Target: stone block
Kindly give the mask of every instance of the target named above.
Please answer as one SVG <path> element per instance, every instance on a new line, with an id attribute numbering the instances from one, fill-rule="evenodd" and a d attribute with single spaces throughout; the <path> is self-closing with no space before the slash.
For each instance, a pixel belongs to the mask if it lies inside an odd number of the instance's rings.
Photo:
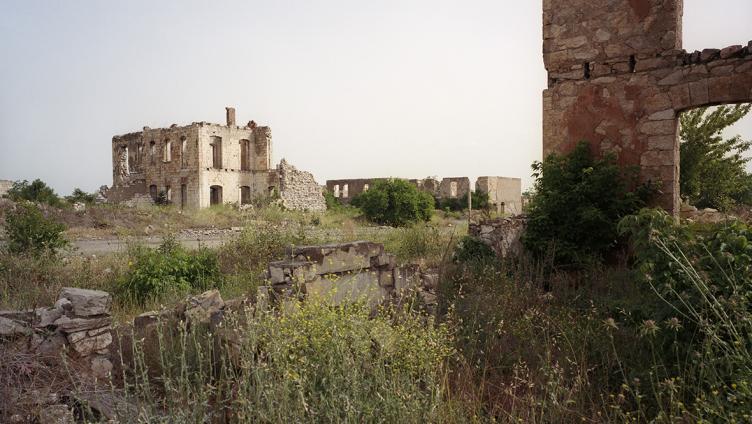
<path id="1" fill-rule="evenodd" d="M 111 319 L 109 316 L 105 317 L 91 318 L 77 318 L 79 317 L 71 318 L 66 316 L 62 316 L 52 323 L 57 329 L 66 333 L 70 333 L 79 332 L 85 330 L 89 330 L 107 327 L 111 324 Z"/>
<path id="2" fill-rule="evenodd" d="M 383 245 L 376 243 L 361 241 L 357 242 L 316 246 L 306 246 L 296 247 L 288 251 L 293 258 L 302 259 L 315 263 L 316 275 L 322 275 L 361 270 L 369 268 L 371 264 L 371 258 L 375 257 L 383 253 Z"/>
<path id="3" fill-rule="evenodd" d="M 744 47 L 741 45 L 734 45 L 725 48 L 720 51 L 720 58 L 723 59 L 727 59 L 741 54 L 743 50 Z"/>
<path id="4" fill-rule="evenodd" d="M 21 336 L 28 336 L 32 334 L 32 331 L 30 327 L 20 322 L 4 317 L 0 317 L 0 338 L 13 338 Z"/>
<path id="5" fill-rule="evenodd" d="M 387 293 L 385 289 L 379 285 L 379 279 L 376 273 L 369 272 L 344 275 L 335 278 L 318 277 L 314 280 L 306 283 L 305 287 L 307 298 L 314 298 L 334 305 L 338 305 L 362 301 L 372 307 L 374 307 L 384 301 Z"/>
<path id="6" fill-rule="evenodd" d="M 110 311 L 111 301 L 111 297 L 109 293 L 101 291 L 76 288 L 63 288 L 58 299 L 66 299 L 72 304 L 72 311 L 76 316 L 83 317 L 108 314 Z"/>

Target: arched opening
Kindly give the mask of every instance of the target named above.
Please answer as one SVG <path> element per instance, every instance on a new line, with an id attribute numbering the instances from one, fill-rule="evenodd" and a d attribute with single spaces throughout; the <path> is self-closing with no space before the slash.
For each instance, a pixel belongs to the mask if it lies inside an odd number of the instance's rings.
<path id="1" fill-rule="evenodd" d="M 166 185 L 165 188 L 165 200 L 167 204 L 171 204 L 172 202 L 172 194 L 171 187 L 170 185 Z"/>
<path id="2" fill-rule="evenodd" d="M 248 186 L 241 186 L 240 189 L 240 196 L 241 202 L 239 202 L 243 205 L 252 203 L 251 202 L 251 188 Z"/>
<path id="3" fill-rule="evenodd" d="M 210 205 L 217 205 L 222 204 L 222 186 L 217 185 L 213 185 L 211 186 L 210 187 Z"/>
<path id="4" fill-rule="evenodd" d="M 679 117 L 678 139 L 679 143 L 679 190 L 681 201 L 680 215 L 685 218 L 692 218 L 698 214 L 707 213 L 709 209 L 732 212 L 740 206 L 752 204 L 752 159 L 748 151 L 752 143 L 752 103 L 693 108 L 682 112 Z"/>
<path id="5" fill-rule="evenodd" d="M 450 197 L 452 198 L 456 198 L 458 195 L 458 184 L 456 181 L 452 181 L 451 183 L 450 181 Z"/>
<path id="6" fill-rule="evenodd" d="M 333 195 L 335 198 L 339 198 L 340 196 L 340 188 L 339 184 L 335 184 L 333 188 Z"/>
<path id="7" fill-rule="evenodd" d="M 342 197 L 345 198 L 349 198 L 349 186 L 348 184 L 344 184 L 342 188 Z"/>

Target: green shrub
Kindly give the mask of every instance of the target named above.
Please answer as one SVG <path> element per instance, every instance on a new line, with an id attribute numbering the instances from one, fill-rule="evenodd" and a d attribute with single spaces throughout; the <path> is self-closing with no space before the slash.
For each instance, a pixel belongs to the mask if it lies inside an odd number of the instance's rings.
<path id="1" fill-rule="evenodd" d="M 194 290 L 202 290 L 221 285 L 223 281 L 216 252 L 206 248 L 200 248 L 195 251 L 188 251 L 177 243 L 174 238 L 167 237 L 158 249 L 152 249 L 142 246 L 135 246 L 129 250 L 129 268 L 127 273 L 118 285 L 122 295 L 140 304 L 150 300 L 155 300 L 168 293 L 184 293 Z"/>
<path id="2" fill-rule="evenodd" d="M 95 202 L 96 198 L 96 194 L 90 194 L 85 192 L 79 188 L 75 188 L 70 196 L 66 196 L 65 200 L 72 204 L 74 203 L 78 203 L 91 204 Z"/>
<path id="3" fill-rule="evenodd" d="M 702 227 L 693 227 L 677 224 L 673 217 L 660 210 L 643 209 L 637 214 L 623 219 L 619 227 L 623 233 L 631 236 L 637 263 L 644 276 L 642 284 L 660 299 L 661 305 L 641 331 L 649 334 L 649 346 L 654 361 L 645 375 L 656 381 L 672 381 L 671 387 L 661 383 L 652 396 L 643 400 L 641 409 L 652 406 L 655 414 L 667 422 L 690 416 L 697 422 L 747 422 L 752 414 L 752 351 L 750 343 L 752 331 L 752 228 L 741 222 L 734 221 Z"/>
<path id="4" fill-rule="evenodd" d="M 27 253 L 38 255 L 48 252 L 54 254 L 57 250 L 66 247 L 68 243 L 63 236 L 65 226 L 51 219 L 45 218 L 37 206 L 32 203 L 22 201 L 14 206 L 16 207 L 5 214 L 5 230 L 7 237 L 7 249 L 13 253 Z"/>
<path id="5" fill-rule="evenodd" d="M 435 200 L 436 209 L 447 211 L 452 211 L 454 212 L 467 210 L 468 200 L 468 194 L 466 194 L 458 198 L 444 198 L 436 197 Z M 486 210 L 489 206 L 489 197 L 488 193 L 476 191 L 477 192 L 471 192 L 473 210 Z"/>
<path id="6" fill-rule="evenodd" d="M 581 141 L 572 152 L 565 156 L 551 155 L 542 162 L 537 162 L 533 165 L 536 195 L 529 207 L 528 227 L 523 237 L 524 246 L 538 258 L 553 254 L 556 264 L 581 266 L 588 263 L 601 261 L 606 254 L 617 245 L 618 238 L 617 225 L 621 218 L 635 212 L 644 206 L 654 190 L 651 186 L 638 185 L 636 169 L 622 169 L 616 164 L 614 155 L 607 155 L 602 159 L 594 158 L 587 143 Z M 629 187 L 638 187 L 634 191 Z"/>
<path id="7" fill-rule="evenodd" d="M 461 239 L 456 248 L 453 255 L 453 259 L 458 263 L 475 264 L 485 264 L 499 262 L 493 250 L 486 244 L 474 237 L 470 236 L 466 236 Z"/>
<path id="8" fill-rule="evenodd" d="M 417 222 L 430 220 L 434 206 L 434 201 L 430 194 L 422 191 L 407 181 L 399 179 L 376 180 L 369 190 L 353 198 L 352 204 L 362 210 L 367 219 L 383 225 L 402 226 Z"/>
<path id="9" fill-rule="evenodd" d="M 56 207 L 61 205 L 61 200 L 55 193 L 53 189 L 48 186 L 44 182 L 39 179 L 37 179 L 30 183 L 26 180 L 14 182 L 10 190 L 3 196 L 17 202 L 23 200 L 40 203 L 45 203 Z"/>
<path id="10" fill-rule="evenodd" d="M 326 204 L 327 210 L 337 210 L 343 208 L 343 206 L 333 194 L 328 189 L 324 189 L 323 194 Z"/>

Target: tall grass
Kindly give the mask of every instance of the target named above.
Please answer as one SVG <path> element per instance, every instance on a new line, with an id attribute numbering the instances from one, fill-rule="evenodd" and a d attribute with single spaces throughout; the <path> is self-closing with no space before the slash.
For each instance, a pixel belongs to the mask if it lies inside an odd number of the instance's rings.
<path id="1" fill-rule="evenodd" d="M 453 353 L 450 334 L 446 326 L 427 323 L 424 317 L 401 313 L 399 321 L 385 315 L 371 316 L 370 308 L 360 305 L 331 307 L 312 299 L 299 307 L 280 316 L 268 313 L 246 311 L 231 318 L 212 332 L 195 327 L 183 328 L 169 334 L 163 330 L 157 332 L 158 351 L 150 358 L 145 355 L 144 342 L 135 343 L 132 366 L 122 377 L 131 402 L 138 404 L 142 422 L 201 422 L 225 420 L 220 422 L 439 422 L 445 398 L 445 361 Z M 159 373 L 154 377 L 150 364 L 158 363 Z M 136 417 L 121 417 L 122 422 L 135 422 Z"/>

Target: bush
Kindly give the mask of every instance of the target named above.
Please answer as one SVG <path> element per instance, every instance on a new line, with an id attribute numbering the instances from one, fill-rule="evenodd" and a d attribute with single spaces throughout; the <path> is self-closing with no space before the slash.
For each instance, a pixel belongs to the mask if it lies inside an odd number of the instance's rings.
<path id="1" fill-rule="evenodd" d="M 66 226 L 51 219 L 46 219 L 37 206 L 31 203 L 23 201 L 15 205 L 14 209 L 6 213 L 5 220 L 5 229 L 7 236 L 7 249 L 12 253 L 27 253 L 38 255 L 48 252 L 54 254 L 57 250 L 65 247 L 69 243 L 62 237 Z"/>
<path id="2" fill-rule="evenodd" d="M 216 252 L 206 248 L 200 248 L 195 251 L 188 251 L 177 243 L 174 238 L 167 237 L 157 250 L 141 246 L 134 246 L 129 253 L 129 270 L 119 284 L 119 289 L 124 296 L 140 304 L 150 300 L 158 299 L 163 295 L 169 293 L 184 293 L 194 290 L 202 290 L 221 285 L 223 280 Z"/>
<path id="3" fill-rule="evenodd" d="M 48 186 L 44 182 L 39 179 L 37 179 L 30 183 L 26 180 L 14 182 L 10 190 L 3 196 L 17 202 L 23 200 L 40 203 L 45 203 L 56 207 L 61 205 L 61 200 L 55 193 L 53 189 Z"/>
<path id="4" fill-rule="evenodd" d="M 632 238 L 637 263 L 644 276 L 642 283 L 661 300 L 661 305 L 650 321 L 650 346 L 654 360 L 649 375 L 657 381 L 675 381 L 670 390 L 660 386 L 651 403 L 659 406 L 666 421 L 690 414 L 697 422 L 740 422 L 748 420 L 752 411 L 752 350 L 749 343 L 752 330 L 752 228 L 740 222 L 724 223 L 705 228 L 681 226 L 663 211 L 645 209 L 621 221 L 620 230 Z"/>
<path id="5" fill-rule="evenodd" d="M 66 196 L 65 200 L 72 204 L 74 203 L 78 203 L 91 204 L 95 202 L 96 198 L 96 194 L 90 194 L 85 192 L 79 188 L 75 188 L 70 196 Z"/>
<path id="6" fill-rule="evenodd" d="M 618 238 L 617 224 L 621 218 L 637 211 L 644 205 L 654 191 L 652 186 L 638 185 L 636 169 L 623 169 L 617 165 L 613 155 L 607 155 L 602 159 L 594 159 L 587 143 L 581 141 L 571 153 L 565 156 L 551 155 L 544 161 L 533 163 L 536 195 L 529 207 L 529 223 L 523 238 L 524 246 L 539 258 L 552 253 L 556 264 L 581 266 L 588 263 L 600 262 L 608 252 L 616 246 Z M 629 187 L 638 187 L 634 191 Z"/>
<path id="7" fill-rule="evenodd" d="M 468 195 L 466 194 L 458 198 L 435 198 L 436 209 L 447 211 L 462 211 L 467 210 L 468 199 Z M 486 210 L 489 206 L 489 197 L 488 193 L 478 191 L 476 192 L 471 192 L 472 200 L 471 198 L 473 210 Z"/>
<path id="8" fill-rule="evenodd" d="M 456 248 L 453 257 L 454 260 L 459 263 L 474 264 L 489 264 L 499 262 L 493 250 L 487 245 L 475 237 L 470 236 L 466 236 L 461 239 Z"/>
<path id="9" fill-rule="evenodd" d="M 434 201 L 430 194 L 422 191 L 405 180 L 397 179 L 376 180 L 369 190 L 353 198 L 352 204 L 362 210 L 367 219 L 383 225 L 402 226 L 421 221 L 430 221 L 434 206 Z"/>

